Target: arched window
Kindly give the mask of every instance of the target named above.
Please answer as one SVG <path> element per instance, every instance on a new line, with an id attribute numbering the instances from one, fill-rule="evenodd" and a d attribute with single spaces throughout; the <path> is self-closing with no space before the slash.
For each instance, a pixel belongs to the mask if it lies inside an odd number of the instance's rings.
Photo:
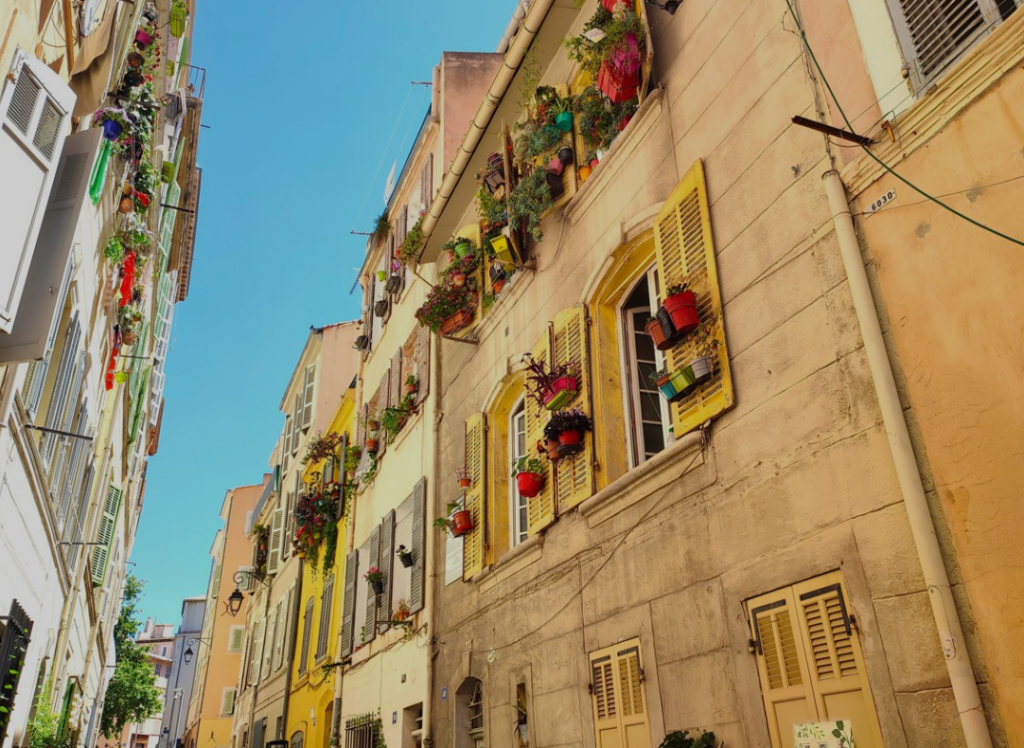
<path id="1" fill-rule="evenodd" d="M 290 744 L 290 748 L 303 748 L 304 740 L 304 733 L 301 731 L 295 731 L 291 737 Z"/>
<path id="2" fill-rule="evenodd" d="M 467 678 L 457 690 L 455 704 L 456 709 L 455 722 L 455 748 L 484 748 L 485 743 L 484 728 L 484 711 L 482 685 L 479 679 L 473 678 Z"/>
<path id="3" fill-rule="evenodd" d="M 516 481 L 509 480 L 509 548 L 514 547 L 528 538 L 527 499 L 519 494 Z M 509 418 L 508 433 L 509 455 L 509 464 L 514 464 L 517 459 L 527 455 L 525 399 L 521 397 L 513 407 Z"/>

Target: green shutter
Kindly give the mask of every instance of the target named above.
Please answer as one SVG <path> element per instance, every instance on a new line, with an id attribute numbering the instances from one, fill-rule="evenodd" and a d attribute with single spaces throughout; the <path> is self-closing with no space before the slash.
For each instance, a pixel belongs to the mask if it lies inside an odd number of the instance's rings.
<path id="1" fill-rule="evenodd" d="M 94 586 L 98 587 L 103 585 L 105 578 L 111 547 L 116 531 L 118 514 L 122 497 L 122 491 L 110 484 L 105 502 L 97 541 L 101 544 L 95 547 L 92 563 L 92 581 Z"/>

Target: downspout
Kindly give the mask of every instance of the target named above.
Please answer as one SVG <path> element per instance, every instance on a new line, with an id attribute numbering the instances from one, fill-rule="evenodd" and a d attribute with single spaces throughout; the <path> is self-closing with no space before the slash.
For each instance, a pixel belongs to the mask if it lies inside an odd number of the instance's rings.
<path id="1" fill-rule="evenodd" d="M 255 717 L 257 709 L 258 696 L 260 687 L 261 678 L 257 678 L 256 682 L 253 686 L 253 693 L 251 705 L 248 732 L 251 737 L 254 733 Z M 269 611 L 270 595 L 270 588 L 264 590 L 264 604 L 263 619 L 265 621 Z M 287 729 L 287 722 L 282 718 L 282 723 L 285 729 Z M 245 672 L 245 663 L 241 663 L 241 669 Z M 202 707 L 202 696 L 200 699 L 200 710 Z M 205 677 L 202 684 L 205 690 Z M 266 743 L 266 736 L 265 732 L 263 738 Z M 289 673 L 291 660 L 289 658 Z M 253 622 L 254 627 L 256 622 Z"/>
<path id="2" fill-rule="evenodd" d="M 421 248 L 426 246 L 437 223 L 482 138 L 499 104 L 505 95 L 525 56 L 555 0 L 533 0 L 530 8 L 521 22 L 519 31 L 505 55 L 503 62 L 484 97 L 467 133 L 443 179 L 437 194 L 430 206 L 422 226 L 423 236 Z"/>
<path id="3" fill-rule="evenodd" d="M 428 641 L 426 669 L 426 696 L 424 704 L 422 730 L 422 741 L 424 748 L 433 748 L 432 723 L 434 673 L 434 660 L 437 654 L 435 646 L 434 595 L 439 554 L 439 539 L 434 537 L 429 546 L 430 552 L 425 560 L 426 577 L 424 590 Z M 441 469 L 441 457 L 438 443 L 443 413 L 440 406 L 442 401 L 440 389 L 442 379 L 441 338 L 437 335 L 437 344 L 432 346 L 434 359 L 431 374 L 434 380 L 431 390 L 433 394 L 434 416 L 433 480 L 428 485 L 428 490 L 433 490 Z M 435 536 L 447 537 L 444 533 L 431 533 Z M 429 503 L 425 512 L 429 517 Z"/>
<path id="4" fill-rule="evenodd" d="M 992 742 L 948 577 L 927 502 L 918 464 L 913 449 L 860 250 L 843 183 L 836 170 L 830 170 L 822 176 L 852 297 L 893 460 L 927 589 L 962 727 L 968 748 L 991 748 Z"/>
<path id="5" fill-rule="evenodd" d="M 293 630 L 297 634 L 291 638 L 287 662 L 288 666 L 285 677 L 284 700 L 282 712 L 282 728 L 285 733 L 280 739 L 287 740 L 288 714 L 291 695 L 292 669 L 293 671 L 295 653 L 298 636 L 298 627 L 299 613 L 301 609 L 302 586 L 304 567 L 304 559 L 298 558 L 299 567 L 297 574 L 297 580 L 295 600 L 293 606 L 293 620 L 296 625 Z"/>
<path id="6" fill-rule="evenodd" d="M 507 50 L 519 27 L 522 20 L 526 15 L 530 4 L 529 0 L 520 0 L 509 22 L 495 51 L 498 54 L 504 54 Z"/>

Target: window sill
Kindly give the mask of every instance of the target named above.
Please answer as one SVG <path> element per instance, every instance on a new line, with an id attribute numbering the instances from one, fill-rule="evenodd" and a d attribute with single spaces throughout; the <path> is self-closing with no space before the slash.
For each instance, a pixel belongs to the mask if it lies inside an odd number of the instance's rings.
<path id="1" fill-rule="evenodd" d="M 1019 44 L 1024 29 L 1024 12 L 1017 12 L 1003 22 L 986 38 L 981 40 L 945 73 L 903 113 L 899 115 L 895 123 L 896 141 L 887 140 L 872 147 L 872 153 L 893 168 L 928 142 L 978 99 L 986 94 L 1005 74 L 1024 63 L 1024 45 Z M 841 177 L 849 192 L 855 196 L 886 173 L 884 167 L 865 154 L 842 169 Z"/>
<path id="2" fill-rule="evenodd" d="M 658 120 L 664 108 L 664 89 L 656 88 L 645 100 L 634 115 L 625 129 L 613 143 L 595 172 L 582 185 L 568 203 L 564 215 L 574 225 L 578 222 L 609 185 L 616 184 L 615 176 L 628 162 L 627 154 L 631 154 L 644 142 L 647 135 Z"/>
<path id="3" fill-rule="evenodd" d="M 626 473 L 579 505 L 579 511 L 587 520 L 589 527 L 595 527 L 648 497 L 655 491 L 696 470 L 707 463 L 707 452 L 702 450 L 703 435 L 699 430 L 688 434 L 653 458 Z M 698 488 L 702 488 L 714 482 L 713 470 Z"/>
<path id="4" fill-rule="evenodd" d="M 470 582 L 478 585 L 482 593 L 488 592 L 500 583 L 539 560 L 542 556 L 544 534 L 538 534 L 529 538 L 512 549 L 499 558 L 496 562 L 471 578 Z"/>

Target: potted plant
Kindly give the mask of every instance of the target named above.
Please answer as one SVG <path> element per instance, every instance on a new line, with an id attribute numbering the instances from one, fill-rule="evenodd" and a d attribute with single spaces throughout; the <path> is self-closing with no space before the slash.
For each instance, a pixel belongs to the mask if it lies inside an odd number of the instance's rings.
<path id="1" fill-rule="evenodd" d="M 529 354 L 525 354 L 523 359 L 526 363 L 527 377 L 527 389 L 534 400 L 549 410 L 558 410 L 565 406 L 576 396 L 579 386 L 580 366 L 574 362 L 559 364 L 549 367 L 545 362 L 536 360 Z"/>
<path id="2" fill-rule="evenodd" d="M 402 276 L 396 272 L 393 272 L 388 279 L 385 287 L 387 292 L 393 295 L 400 291 L 402 283 Z"/>
<path id="3" fill-rule="evenodd" d="M 154 29 L 150 26 L 138 29 L 135 35 L 135 46 L 140 50 L 145 50 L 153 41 L 153 35 Z"/>
<path id="4" fill-rule="evenodd" d="M 507 273 L 502 262 L 496 260 L 493 264 L 489 271 L 489 276 L 491 281 L 492 289 L 495 294 L 499 294 L 502 290 L 507 281 Z"/>
<path id="5" fill-rule="evenodd" d="M 105 107 L 96 111 L 93 116 L 93 125 L 102 127 L 103 131 L 103 136 L 108 140 L 113 141 L 117 141 L 128 128 L 130 124 L 124 110 L 118 107 Z"/>
<path id="6" fill-rule="evenodd" d="M 704 731 L 692 738 L 687 730 L 682 731 L 671 731 L 667 733 L 659 748 L 715 748 L 716 742 L 715 733 Z"/>
<path id="7" fill-rule="evenodd" d="M 127 64 L 132 68 L 141 68 L 146 60 L 143 55 L 136 51 L 130 51 L 126 58 Z"/>
<path id="8" fill-rule="evenodd" d="M 556 411 L 544 428 L 544 436 L 547 441 L 558 440 L 558 452 L 564 456 L 573 455 L 583 451 L 583 434 L 592 430 L 592 421 L 579 407 L 568 410 Z"/>
<path id="9" fill-rule="evenodd" d="M 676 281 L 667 287 L 663 306 L 669 315 L 676 332 L 676 337 L 683 337 L 696 329 L 700 322 L 697 306 L 695 291 L 690 290 L 686 281 Z"/>
<path id="10" fill-rule="evenodd" d="M 543 232 L 541 228 L 541 216 L 553 207 L 554 199 L 550 184 L 547 179 L 547 172 L 543 169 L 534 169 L 531 174 L 519 181 L 508 195 L 508 209 L 509 219 L 517 225 L 523 223 L 527 231 L 536 242 L 543 240 Z"/>
<path id="11" fill-rule="evenodd" d="M 472 320 L 476 299 L 475 295 L 465 286 L 460 287 L 446 281 L 431 289 L 424 303 L 414 314 L 422 326 L 428 327 L 431 331 L 446 335 L 466 327 Z"/>
<path id="12" fill-rule="evenodd" d="M 573 99 L 570 95 L 569 97 L 559 97 L 552 102 L 550 111 L 554 116 L 554 123 L 558 130 L 563 133 L 567 133 L 572 130 L 573 122 L 573 107 L 574 103 Z"/>
<path id="13" fill-rule="evenodd" d="M 540 454 L 545 455 L 550 462 L 557 462 L 561 460 L 563 455 L 559 450 L 559 443 L 557 439 L 545 439 L 538 442 L 537 447 Z"/>
<path id="14" fill-rule="evenodd" d="M 364 575 L 364 579 L 367 581 L 374 591 L 377 596 L 382 595 L 384 591 L 384 585 L 385 575 L 376 567 L 372 565 Z"/>
<path id="15" fill-rule="evenodd" d="M 184 33 L 187 15 L 187 9 L 184 0 L 172 0 L 172 4 L 169 16 L 169 26 L 171 35 L 176 38 L 181 38 Z"/>
<path id="16" fill-rule="evenodd" d="M 405 381 L 405 390 L 407 394 L 413 394 L 418 393 L 419 381 L 415 374 L 408 374 Z"/>
<path id="17" fill-rule="evenodd" d="M 404 545 L 399 545 L 396 550 L 396 554 L 401 562 L 403 567 L 407 568 L 411 568 L 414 566 L 415 562 L 412 551 L 408 550 Z"/>
<path id="18" fill-rule="evenodd" d="M 470 256 L 473 252 L 473 247 L 471 242 L 467 239 L 463 238 L 456 239 L 454 246 L 454 252 L 456 257 L 460 259 Z"/>
<path id="19" fill-rule="evenodd" d="M 687 366 L 672 372 L 663 369 L 651 373 L 649 379 L 658 386 L 663 396 L 672 403 L 684 398 L 689 395 L 695 385 L 694 373 L 691 366 Z"/>
<path id="20" fill-rule="evenodd" d="M 461 490 L 465 490 L 471 487 L 472 483 L 472 478 L 469 470 L 465 467 L 458 467 L 455 471 L 458 486 Z"/>
<path id="21" fill-rule="evenodd" d="M 376 273 L 377 280 L 380 282 L 386 282 L 388 275 L 386 270 L 377 270 Z"/>
<path id="22" fill-rule="evenodd" d="M 715 328 L 716 316 L 712 313 L 702 320 L 694 335 L 694 342 L 696 357 L 690 364 L 696 384 L 701 384 L 710 379 L 714 370 L 714 362 L 716 350 L 719 342 L 715 335 Z"/>
<path id="23" fill-rule="evenodd" d="M 657 316 L 650 316 L 646 324 L 645 328 L 648 335 L 652 340 L 658 350 L 667 350 L 675 346 L 670 336 L 667 335 L 661 321 Z"/>
<path id="24" fill-rule="evenodd" d="M 520 495 L 527 498 L 537 497 L 543 487 L 545 479 L 543 465 L 539 459 L 524 456 L 512 461 L 512 476 L 516 479 L 517 489 Z"/>
<path id="25" fill-rule="evenodd" d="M 412 411 L 402 403 L 397 406 L 389 406 L 384 409 L 381 414 L 381 425 L 388 437 L 388 443 L 391 443 L 404 426 Z"/>
<path id="26" fill-rule="evenodd" d="M 564 167 L 567 167 L 573 164 L 574 160 L 574 153 L 572 147 L 566 146 L 559 149 L 557 157 Z"/>
<path id="27" fill-rule="evenodd" d="M 388 211 L 386 209 L 375 219 L 374 226 L 373 237 L 378 240 L 382 241 L 388 237 L 391 229 L 389 219 Z"/>
<path id="28" fill-rule="evenodd" d="M 375 431 L 373 436 L 368 435 L 365 439 L 365 448 L 368 453 L 372 455 L 376 454 L 379 449 L 379 440 Z"/>
<path id="29" fill-rule="evenodd" d="M 388 312 L 390 304 L 389 300 L 385 298 L 376 301 L 374 305 L 374 311 L 377 316 L 382 318 L 386 316 Z"/>
<path id="30" fill-rule="evenodd" d="M 408 622 L 411 617 L 411 609 L 408 603 L 405 599 L 400 599 L 396 604 L 395 609 L 392 615 L 392 623 L 408 625 Z"/>
<path id="31" fill-rule="evenodd" d="M 460 537 L 466 535 L 472 531 L 474 527 L 471 513 L 462 507 L 462 504 L 458 501 L 451 501 L 446 508 L 446 516 L 436 518 L 434 524 L 437 528 L 449 531 L 453 537 Z"/>

